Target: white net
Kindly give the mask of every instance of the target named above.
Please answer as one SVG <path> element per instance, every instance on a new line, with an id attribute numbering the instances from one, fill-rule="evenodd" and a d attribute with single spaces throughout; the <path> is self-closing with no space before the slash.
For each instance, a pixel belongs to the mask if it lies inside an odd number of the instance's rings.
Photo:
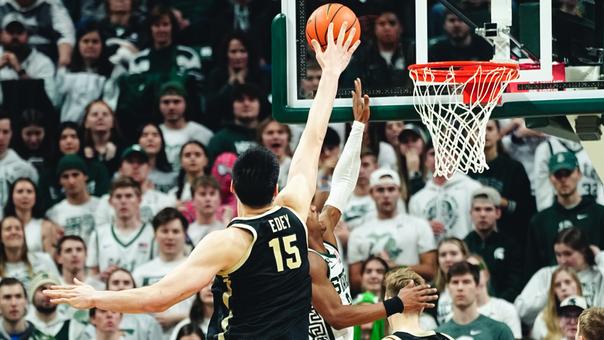
<path id="1" fill-rule="evenodd" d="M 435 152 L 435 176 L 451 177 L 455 171 L 468 172 L 482 172 L 488 168 L 484 153 L 486 126 L 492 111 L 498 103 L 505 88 L 509 82 L 517 77 L 517 68 L 511 68 L 507 66 L 489 67 L 477 66 L 474 74 L 468 74 L 468 70 L 462 70 L 458 67 L 451 66 L 447 69 L 434 69 L 428 64 L 418 68 L 410 68 L 411 77 L 414 83 L 414 105 L 431 136 Z"/>

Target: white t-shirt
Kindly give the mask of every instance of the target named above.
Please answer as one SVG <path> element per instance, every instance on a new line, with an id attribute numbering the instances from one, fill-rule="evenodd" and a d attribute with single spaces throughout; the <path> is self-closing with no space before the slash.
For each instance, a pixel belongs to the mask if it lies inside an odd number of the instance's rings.
<path id="1" fill-rule="evenodd" d="M 176 185 L 178 173 L 177 171 L 170 172 L 166 172 L 160 171 L 156 169 L 152 169 L 148 175 L 148 179 L 154 184 L 154 188 L 159 191 L 164 193 L 168 193 L 170 189 L 171 189 Z"/>
<path id="2" fill-rule="evenodd" d="M 373 218 L 367 219 L 357 228 L 352 231 L 349 238 L 348 247 L 348 261 L 350 264 L 366 260 L 369 256 L 380 254 L 383 250 L 387 253 L 390 259 L 394 261 L 397 265 L 417 265 L 420 261 L 420 254 L 434 250 L 436 247 L 432 230 L 427 221 L 422 219 L 405 214 L 400 214 L 390 219 L 383 219 Z"/>
<path id="3" fill-rule="evenodd" d="M 32 273 L 31 275 L 25 262 L 5 262 L 4 277 L 12 277 L 17 279 L 23 283 L 27 291 L 29 291 L 29 285 L 33 277 L 39 272 L 46 272 L 52 277 L 58 278 L 60 276 L 56 265 L 49 254 L 40 252 L 28 252 L 28 258 L 32 267 Z"/>
<path id="4" fill-rule="evenodd" d="M 174 186 L 173 188 L 169 190 L 168 195 L 174 200 L 184 201 L 188 201 L 192 199 L 191 192 L 191 186 L 189 182 L 185 180 L 183 187 L 180 197 L 177 197 L 178 186 Z"/>
<path id="5" fill-rule="evenodd" d="M 147 286 L 157 282 L 170 272 L 174 270 L 177 266 L 186 261 L 186 257 L 176 261 L 168 262 L 163 261 L 160 257 L 156 257 L 156 258 L 138 267 L 133 271 L 133 275 L 137 287 Z M 157 314 L 164 316 L 181 315 L 186 318 L 189 314 L 193 300 L 194 298 L 190 297 L 174 305 L 167 310 Z M 164 338 L 169 337 L 174 327 L 163 330 Z"/>
<path id="6" fill-rule="evenodd" d="M 461 173 L 455 173 L 444 185 L 440 186 L 436 185 L 433 181 L 428 181 L 424 187 L 410 198 L 409 205 L 409 214 L 429 220 L 436 220 L 444 224 L 446 233 L 439 235 L 437 241 L 445 237 L 452 236 L 463 239 L 472 231 L 472 223 L 470 214 L 471 206 L 471 196 L 473 192 L 481 187 L 480 183 Z"/>
<path id="7" fill-rule="evenodd" d="M 488 302 L 484 305 L 478 308 L 479 312 L 480 313 L 494 320 L 502 322 L 506 324 L 511 329 L 515 339 L 521 339 L 522 337 L 521 323 L 517 312 L 513 304 L 505 300 L 493 297 L 490 297 Z"/>
<path id="8" fill-rule="evenodd" d="M 122 332 L 122 336 L 121 340 L 149 340 L 162 339 L 163 335 L 161 327 L 157 321 L 150 314 L 123 314 L 121 323 L 119 327 Z M 81 339 L 95 339 L 95 329 L 92 324 L 88 324 L 85 329 L 85 333 Z"/>
<path id="9" fill-rule="evenodd" d="M 4 157 L 0 159 L 0 206 L 4 206 L 10 194 L 9 193 L 10 185 L 17 179 L 21 177 L 26 177 L 31 179 L 36 183 L 38 180 L 38 174 L 35 168 L 28 162 L 19 157 L 17 153 L 11 149 L 8 149 Z M 0 209 L 0 218 L 3 218 L 3 209 Z"/>
<path id="10" fill-rule="evenodd" d="M 342 214 L 343 221 L 347 224 L 349 230 L 353 230 L 359 226 L 363 220 L 371 216 L 375 216 L 376 210 L 376 206 L 375 202 L 369 194 L 364 196 L 359 196 L 352 194 Z"/>
<path id="11" fill-rule="evenodd" d="M 195 245 L 208 234 L 213 231 L 218 230 L 224 229 L 226 225 L 219 221 L 215 221 L 211 224 L 205 224 L 203 225 L 196 222 L 191 223 L 187 229 L 187 234 L 194 245 Z"/>
<path id="12" fill-rule="evenodd" d="M 76 235 L 82 237 L 88 245 L 90 236 L 95 229 L 96 224 L 94 216 L 98 206 L 99 206 L 99 199 L 91 195 L 89 199 L 86 203 L 79 205 L 74 205 L 70 203 L 65 199 L 55 205 L 47 211 L 47 217 L 56 224 L 64 228 L 64 235 Z"/>
<path id="13" fill-rule="evenodd" d="M 154 232 L 152 226 L 147 223 L 143 223 L 136 231 L 127 236 L 122 235 L 114 224 L 99 226 L 91 238 L 88 249 L 87 266 L 91 268 L 98 266 L 101 273 L 112 265 L 116 265 L 132 272 L 137 267 L 151 260 L 153 252 Z"/>
<path id="14" fill-rule="evenodd" d="M 169 207 L 174 207 L 176 203 L 173 197 L 154 189 L 149 189 L 143 193 L 143 194 L 140 206 L 140 217 L 142 221 L 150 223 L 155 215 L 164 208 Z M 96 210 L 94 217 L 96 225 L 100 225 L 109 224 L 113 221 L 115 214 L 113 207 L 109 204 L 109 194 L 104 194 L 99 200 L 99 204 Z"/>
<path id="15" fill-rule="evenodd" d="M 200 142 L 206 147 L 213 136 L 213 132 L 204 126 L 195 122 L 187 122 L 185 128 L 177 130 L 166 127 L 164 123 L 159 126 L 164 136 L 165 149 L 169 163 L 170 163 L 175 171 L 180 169 L 180 163 L 179 156 L 180 150 L 184 144 L 191 140 L 195 140 Z"/>
<path id="16" fill-rule="evenodd" d="M 33 252 L 44 252 L 42 236 L 42 225 L 45 219 L 37 218 L 32 218 L 25 226 L 26 239 L 28 251 Z"/>

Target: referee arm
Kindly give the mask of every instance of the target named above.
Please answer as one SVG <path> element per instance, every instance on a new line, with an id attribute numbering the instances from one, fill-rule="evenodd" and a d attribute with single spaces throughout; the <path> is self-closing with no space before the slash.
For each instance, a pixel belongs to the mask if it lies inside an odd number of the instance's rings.
<path id="1" fill-rule="evenodd" d="M 180 265 L 155 284 L 144 287 L 119 291 L 97 291 L 91 286 L 76 280 L 75 285 L 54 286 L 43 292 L 54 304 L 65 303 L 79 309 L 86 309 L 94 307 L 101 309 L 125 313 L 152 313 L 164 311 L 173 305 L 185 299 L 199 291 L 213 280 L 214 276 L 221 271 L 231 269 L 244 258 L 252 242 L 252 234 L 237 228 L 228 228 L 224 230 L 212 232 L 202 239 L 185 262 Z"/>
<path id="2" fill-rule="evenodd" d="M 307 218 L 309 208 L 316 189 L 319 156 L 327 128 L 337 91 L 339 78 L 349 62 L 360 41 L 351 46 L 352 39 L 355 34 L 355 27 L 351 28 L 347 38 L 345 36 L 345 26 L 341 28 L 336 42 L 333 38 L 333 24 L 330 24 L 328 30 L 328 45 L 325 51 L 321 50 L 319 43 L 314 39 L 312 43 L 316 54 L 317 60 L 322 69 L 322 73 L 317 92 L 310 109 L 307 122 L 299 143 L 292 158 L 287 184 L 276 198 L 276 204 L 289 207 L 298 213 L 303 221 Z"/>

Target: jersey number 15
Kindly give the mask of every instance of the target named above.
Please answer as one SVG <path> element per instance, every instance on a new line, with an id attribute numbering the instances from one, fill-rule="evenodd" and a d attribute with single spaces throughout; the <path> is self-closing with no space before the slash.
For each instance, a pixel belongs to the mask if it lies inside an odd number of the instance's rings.
<path id="1" fill-rule="evenodd" d="M 283 258 L 285 257 L 285 265 L 290 269 L 295 269 L 301 267 L 301 258 L 299 250 L 295 245 L 291 244 L 297 240 L 295 233 L 294 235 L 290 235 L 279 238 L 274 238 L 268 243 L 270 248 L 272 248 L 275 259 L 278 273 L 284 271 L 284 262 Z M 283 244 L 283 247 L 280 245 Z"/>

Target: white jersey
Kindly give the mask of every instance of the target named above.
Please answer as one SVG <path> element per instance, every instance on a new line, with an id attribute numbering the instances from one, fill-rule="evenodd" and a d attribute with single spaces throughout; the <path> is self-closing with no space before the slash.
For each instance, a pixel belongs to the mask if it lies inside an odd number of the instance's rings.
<path id="1" fill-rule="evenodd" d="M 191 140 L 195 140 L 201 143 L 206 147 L 213 136 L 213 132 L 204 126 L 195 122 L 187 122 L 184 128 L 176 130 L 166 127 L 164 123 L 159 126 L 164 136 L 165 151 L 169 162 L 175 171 L 180 169 L 180 165 L 179 154 L 183 145 Z"/>
<path id="2" fill-rule="evenodd" d="M 150 223 L 155 215 L 164 208 L 169 207 L 175 207 L 176 201 L 167 194 L 161 192 L 153 189 L 149 189 L 143 193 L 140 205 L 140 217 L 142 221 Z M 109 202 L 109 194 L 105 194 L 101 198 L 94 217 L 96 225 L 112 224 L 115 214 L 115 213 Z"/>
<path id="3" fill-rule="evenodd" d="M 577 158 L 582 175 L 577 189 L 581 195 L 588 195 L 594 197 L 599 204 L 604 204 L 604 188 L 587 153 L 580 143 L 570 141 L 553 137 L 551 137 L 538 146 L 535 152 L 534 178 L 535 178 L 535 195 L 538 212 L 552 206 L 555 196 L 555 191 L 549 179 L 549 170 L 548 165 L 551 155 L 561 152 L 573 152 Z"/>
<path id="4" fill-rule="evenodd" d="M 196 222 L 191 223 L 187 229 L 187 233 L 193 245 L 196 245 L 204 237 L 211 232 L 216 230 L 220 230 L 225 228 L 225 224 L 219 221 L 215 221 L 211 224 L 199 224 Z"/>
<path id="5" fill-rule="evenodd" d="M 352 300 L 347 275 L 339 252 L 336 247 L 326 242 L 323 242 L 328 253 L 324 254 L 311 249 L 308 250 L 318 255 L 326 262 L 328 269 L 328 276 L 331 282 L 339 296 L 343 305 L 352 305 Z M 352 327 L 338 330 L 330 326 L 327 322 L 313 307 L 309 314 L 309 340 L 352 340 L 354 335 Z"/>
<path id="6" fill-rule="evenodd" d="M 104 271 L 110 266 L 115 265 L 124 268 L 132 272 L 137 267 L 151 260 L 153 252 L 154 234 L 153 228 L 148 223 L 143 223 L 138 230 L 127 236 L 120 235 L 120 232 L 113 223 L 108 225 L 99 226 L 91 238 L 88 249 L 87 266 L 91 268 L 99 266 L 100 273 Z"/>
<path id="7" fill-rule="evenodd" d="M 400 213 L 393 218 L 387 219 L 372 218 L 364 220 L 362 225 L 353 230 L 350 234 L 348 245 L 348 262 L 351 264 L 364 261 L 371 255 L 377 255 L 383 252 L 387 253 L 390 259 L 398 265 L 403 265 L 408 266 L 420 264 L 420 254 L 435 250 L 436 246 L 432 230 L 426 220 L 405 214 Z"/>
<path id="8" fill-rule="evenodd" d="M 64 228 L 64 235 L 76 235 L 82 237 L 88 245 L 92 233 L 95 229 L 95 220 L 94 215 L 96 210 L 99 205 L 99 199 L 91 195 L 87 203 L 79 205 L 74 205 L 70 203 L 65 199 L 55 205 L 47 211 L 47 217 L 56 224 Z"/>
<path id="9" fill-rule="evenodd" d="M 409 214 L 429 220 L 435 220 L 444 224 L 445 228 L 445 233 L 440 235 L 436 241 L 445 237 L 452 236 L 463 239 L 472 231 L 472 222 L 470 217 L 471 203 L 471 196 L 473 192 L 481 187 L 480 183 L 461 173 L 456 172 L 442 187 L 429 180 L 424 187 L 410 198 L 409 205 Z"/>
<path id="10" fill-rule="evenodd" d="M 4 157 L 0 159 L 0 206 L 5 206 L 7 200 L 10 195 L 9 193 L 10 185 L 17 179 L 21 177 L 26 177 L 31 179 L 36 183 L 38 180 L 38 174 L 35 168 L 31 164 L 20 158 L 16 152 L 11 149 L 8 149 Z M 3 218 L 3 210 L 0 208 L 0 218 Z"/>
<path id="11" fill-rule="evenodd" d="M 25 230 L 26 240 L 28 251 L 33 252 L 44 252 L 42 237 L 42 225 L 45 219 L 36 218 L 32 218 L 25 226 Z"/>

